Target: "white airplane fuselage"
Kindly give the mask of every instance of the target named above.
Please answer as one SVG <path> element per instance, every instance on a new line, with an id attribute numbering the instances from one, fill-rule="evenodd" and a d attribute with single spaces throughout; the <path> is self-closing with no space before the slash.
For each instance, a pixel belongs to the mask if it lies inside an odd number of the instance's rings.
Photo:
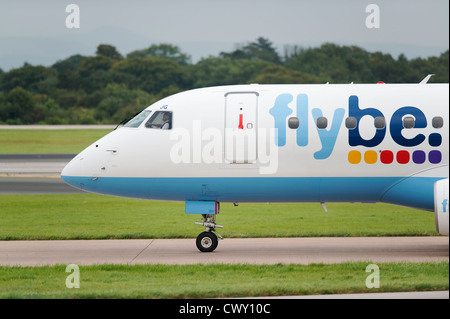
<path id="1" fill-rule="evenodd" d="M 432 211 L 445 211 L 448 224 L 449 106 L 449 84 L 256 85 L 252 84 L 198 89 L 181 93 L 162 99 L 147 108 L 139 127 L 120 127 L 88 147 L 73 159 L 62 172 L 62 178 L 70 185 L 95 193 L 134 198 L 194 202 L 382 202 Z M 163 129 L 146 125 L 157 112 L 169 112 L 171 116 L 171 129 Z"/>

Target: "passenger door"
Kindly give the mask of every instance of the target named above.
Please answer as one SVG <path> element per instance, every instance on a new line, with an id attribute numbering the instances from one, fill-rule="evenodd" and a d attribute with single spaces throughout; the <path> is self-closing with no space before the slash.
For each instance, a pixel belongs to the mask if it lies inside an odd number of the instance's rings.
<path id="1" fill-rule="evenodd" d="M 230 92 L 225 95 L 225 161 L 232 163 L 254 163 L 257 159 L 257 114 L 258 92 Z"/>

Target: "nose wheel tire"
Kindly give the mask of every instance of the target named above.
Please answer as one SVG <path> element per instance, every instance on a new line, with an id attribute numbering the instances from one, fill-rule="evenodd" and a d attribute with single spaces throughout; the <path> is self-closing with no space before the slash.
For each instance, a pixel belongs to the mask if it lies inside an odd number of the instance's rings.
<path id="1" fill-rule="evenodd" d="M 216 235 L 212 232 L 208 231 L 205 231 L 200 234 L 197 238 L 196 243 L 198 249 L 202 252 L 210 252 L 214 251 L 217 247 L 218 243 L 218 239 Z"/>

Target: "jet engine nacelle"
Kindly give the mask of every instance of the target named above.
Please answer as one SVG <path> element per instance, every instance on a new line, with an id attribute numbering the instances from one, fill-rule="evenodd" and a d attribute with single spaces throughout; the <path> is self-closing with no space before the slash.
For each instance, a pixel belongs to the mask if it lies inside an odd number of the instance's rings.
<path id="1" fill-rule="evenodd" d="M 435 212 L 436 228 L 437 232 L 443 235 L 449 236 L 449 178 L 437 181 L 434 185 Z"/>

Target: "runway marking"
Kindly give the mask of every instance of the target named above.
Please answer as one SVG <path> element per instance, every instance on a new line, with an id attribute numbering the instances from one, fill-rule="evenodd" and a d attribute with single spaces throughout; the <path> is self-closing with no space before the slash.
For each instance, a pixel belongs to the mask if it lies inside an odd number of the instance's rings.
<path id="1" fill-rule="evenodd" d="M 128 264 L 132 264 L 136 258 L 137 259 L 145 250 L 147 250 L 154 241 L 154 238 L 149 244 L 136 255 Z"/>
<path id="2" fill-rule="evenodd" d="M 0 173 L 0 178 L 34 178 L 59 179 L 61 178 L 59 174 L 57 175 L 49 176 L 51 175 L 45 176 L 47 175 L 29 175 L 17 174 L 13 174 L 5 173 L 7 174 Z"/>

